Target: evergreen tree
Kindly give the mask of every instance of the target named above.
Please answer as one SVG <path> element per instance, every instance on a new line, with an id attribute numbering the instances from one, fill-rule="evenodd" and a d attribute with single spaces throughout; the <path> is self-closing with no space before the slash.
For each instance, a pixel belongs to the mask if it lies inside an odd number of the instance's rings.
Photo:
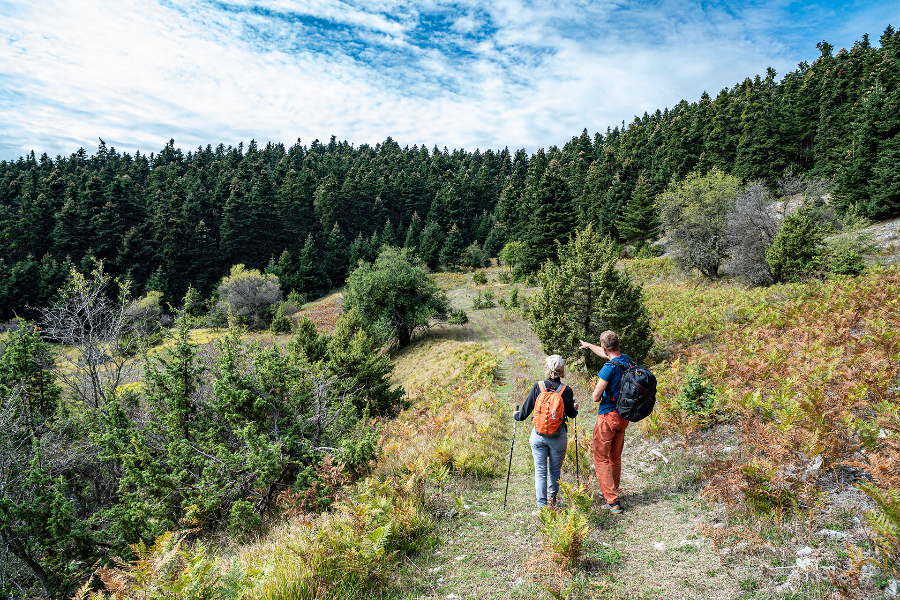
<path id="1" fill-rule="evenodd" d="M 312 234 L 309 234 L 305 242 L 297 262 L 297 287 L 305 293 L 319 293 L 327 289 L 330 283 L 330 279 L 326 273 L 320 260 L 313 239 Z"/>
<path id="2" fill-rule="evenodd" d="M 814 218 L 810 207 L 805 207 L 796 213 L 786 217 L 780 231 L 775 237 L 766 252 L 766 259 L 772 269 L 772 273 L 776 280 L 781 282 L 798 280 L 812 273 L 816 267 L 816 260 L 821 253 L 824 234 L 822 228 Z"/>
<path id="3" fill-rule="evenodd" d="M 350 308 L 339 320 L 336 328 L 328 343 L 325 357 L 330 369 L 347 382 L 348 387 L 359 388 L 363 392 L 355 397 L 354 403 L 358 411 L 368 410 L 373 416 L 389 415 L 394 414 L 404 407 L 402 400 L 405 391 L 400 386 L 392 387 L 390 379 L 393 365 L 388 355 L 379 352 L 375 342 L 368 332 L 364 321 L 356 310 Z"/>
<path id="4" fill-rule="evenodd" d="M 405 239 L 404 248 L 416 250 L 422 230 L 422 223 L 415 211 L 412 215 Z"/>
<path id="5" fill-rule="evenodd" d="M 418 256 L 421 261 L 433 270 L 440 264 L 440 256 L 444 243 L 444 234 L 437 223 L 429 222 L 425 227 L 420 237 L 418 247 Z"/>
<path id="6" fill-rule="evenodd" d="M 348 255 L 346 241 L 338 224 L 335 223 L 330 233 L 326 243 L 326 248 L 324 262 L 325 272 L 334 287 L 341 285 L 346 277 L 348 265 Z"/>
<path id="7" fill-rule="evenodd" d="M 655 203 L 649 192 L 649 186 L 642 174 L 637 185 L 619 220 L 617 227 L 620 237 L 624 241 L 634 241 L 640 243 L 653 241 L 659 233 L 659 223 Z"/>
<path id="8" fill-rule="evenodd" d="M 612 330 L 619 335 L 621 350 L 640 363 L 645 359 L 654 341 L 650 321 L 643 299 L 641 286 L 631 281 L 630 277 L 616 268 L 618 253 L 610 237 L 602 238 L 592 225 L 578 232 L 574 239 L 559 247 L 558 262 L 546 262 L 537 277 L 540 290 L 533 298 L 529 312 L 529 320 L 546 354 L 561 354 L 570 364 L 586 366 L 589 371 L 597 371 L 601 361 L 588 351 L 578 352 L 579 340 L 596 340 L 604 330 Z"/>
<path id="9" fill-rule="evenodd" d="M 506 233 L 505 226 L 498 222 L 494 224 L 485 241 L 483 249 L 487 258 L 496 257 L 502 249 L 506 242 Z"/>
<path id="10" fill-rule="evenodd" d="M 548 167 L 541 178 L 538 189 L 533 192 L 536 203 L 527 236 L 523 241 L 524 251 L 521 260 L 516 266 L 517 276 L 523 277 L 537 270 L 544 261 L 556 256 L 556 242 L 566 243 L 571 235 L 574 224 L 574 207 L 569 189 L 562 175 L 558 161 L 551 161 Z"/>
<path id="11" fill-rule="evenodd" d="M 389 219 L 386 222 L 379 241 L 380 241 L 379 247 L 384 246 L 396 246 L 397 244 L 396 235 Z"/>
<path id="12" fill-rule="evenodd" d="M 465 247 L 463 237 L 455 223 L 448 232 L 440 251 L 440 260 L 448 269 L 455 269 L 459 265 Z"/>

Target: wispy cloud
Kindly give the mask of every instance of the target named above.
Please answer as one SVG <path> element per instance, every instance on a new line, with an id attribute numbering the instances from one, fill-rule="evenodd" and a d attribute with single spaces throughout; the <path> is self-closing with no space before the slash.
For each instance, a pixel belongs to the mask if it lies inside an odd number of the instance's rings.
<path id="1" fill-rule="evenodd" d="M 786 2 L 703 2 L 699 0 L 613 1 L 557 3 L 525 0 L 468 1 L 334 0 L 122 0 L 118 2 L 46 0 L 41 2 L 0 0 L 0 159 L 13 159 L 28 151 L 68 154 L 81 146 L 92 148 L 100 137 L 121 150 L 156 151 L 171 137 L 184 148 L 250 140 L 286 142 L 336 136 L 358 143 L 377 143 L 390 135 L 401 143 L 461 147 L 536 147 L 562 143 L 585 127 L 592 132 L 684 99 L 695 100 L 704 89 L 712 93 L 772 66 L 782 73 L 816 56 L 815 43 L 825 38 L 840 48 L 868 31 L 876 39 L 888 22 L 900 23 L 900 8 L 874 2 L 809 6 Z"/>

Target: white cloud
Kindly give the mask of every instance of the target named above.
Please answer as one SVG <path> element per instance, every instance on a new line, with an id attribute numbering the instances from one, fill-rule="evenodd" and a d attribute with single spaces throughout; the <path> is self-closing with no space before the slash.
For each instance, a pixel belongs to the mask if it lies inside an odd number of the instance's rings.
<path id="1" fill-rule="evenodd" d="M 0 2 L 0 159 L 12 159 L 30 150 L 68 154 L 83 145 L 91 151 L 100 137 L 121 150 L 157 151 L 172 136 L 182 148 L 224 143 L 326 139 L 332 134 L 355 143 L 377 143 L 390 135 L 400 143 L 461 147 L 536 147 L 563 143 L 586 127 L 592 132 L 685 99 L 693 102 L 705 88 L 712 94 L 773 65 L 781 74 L 817 54 L 814 43 L 828 34 L 813 27 L 834 19 L 834 10 L 805 10 L 803 29 L 792 30 L 787 5 L 702 5 L 690 0 L 663 0 L 657 3 L 583 2 L 557 7 L 551 3 L 507 0 L 485 3 L 307 0 L 230 0 L 219 4 L 161 0 Z M 855 24 L 866 23 L 863 12 L 853 14 Z M 873 41 L 888 21 L 877 21 Z M 884 7 L 871 14 L 884 19 Z"/>

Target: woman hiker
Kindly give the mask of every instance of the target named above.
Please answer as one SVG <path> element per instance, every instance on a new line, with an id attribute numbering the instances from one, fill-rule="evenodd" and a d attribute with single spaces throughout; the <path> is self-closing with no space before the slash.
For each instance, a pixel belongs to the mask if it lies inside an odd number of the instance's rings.
<path id="1" fill-rule="evenodd" d="M 514 413 L 514 420 L 523 421 L 534 412 L 533 427 L 529 438 L 535 466 L 535 492 L 538 507 L 554 505 L 559 487 L 558 482 L 568 443 L 567 428 L 566 421 L 568 417 L 575 418 L 578 413 L 572 389 L 560 381 L 565 375 L 565 361 L 560 355 L 550 355 L 545 361 L 545 380 L 535 383 L 520 410 Z"/>

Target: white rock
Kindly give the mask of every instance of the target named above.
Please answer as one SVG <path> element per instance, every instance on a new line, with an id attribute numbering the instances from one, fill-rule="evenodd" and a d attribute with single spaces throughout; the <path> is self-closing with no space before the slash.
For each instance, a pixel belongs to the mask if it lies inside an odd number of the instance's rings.
<path id="1" fill-rule="evenodd" d="M 780 595 L 786 594 L 792 591 L 792 587 L 790 582 L 785 582 L 784 584 L 780 585 L 775 588 L 775 592 Z"/>
<path id="2" fill-rule="evenodd" d="M 443 567 L 439 566 L 437 567 L 436 567 L 429 569 L 429 573 L 435 574 L 441 571 Z"/>
<path id="3" fill-rule="evenodd" d="M 795 561 L 796 566 L 802 569 L 810 569 L 814 568 L 814 560 L 811 558 L 796 558 Z"/>
<path id="4" fill-rule="evenodd" d="M 525 579 L 521 577 L 519 577 L 514 583 L 515 586 L 520 586 L 525 583 Z"/>
<path id="5" fill-rule="evenodd" d="M 437 579 L 437 583 L 441 583 L 445 581 L 445 578 L 443 577 L 441 577 Z"/>
<path id="6" fill-rule="evenodd" d="M 485 512 L 479 512 L 478 514 L 481 516 L 489 516 L 489 513 Z"/>
<path id="7" fill-rule="evenodd" d="M 721 522 L 713 525 L 714 528 L 719 529 L 723 528 L 725 527 L 725 523 L 721 523 Z"/>
<path id="8" fill-rule="evenodd" d="M 467 555 L 462 555 L 455 557 L 456 562 L 457 561 L 461 561 L 466 559 L 467 557 Z"/>
<path id="9" fill-rule="evenodd" d="M 669 459 L 658 450 L 656 449 L 651 449 L 650 452 L 651 453 L 660 458 L 666 463 L 668 464 L 669 463 Z"/>
<path id="10" fill-rule="evenodd" d="M 900 580 L 894 579 L 890 579 L 885 589 L 885 595 L 890 598 L 896 598 L 900 597 Z"/>
<path id="11" fill-rule="evenodd" d="M 654 548 L 658 551 L 664 551 L 666 550 L 666 546 L 663 542 L 659 542 L 654 544 Z"/>
<path id="12" fill-rule="evenodd" d="M 471 507 L 470 505 L 466 504 L 464 504 L 463 507 L 465 509 L 470 509 Z"/>
<path id="13" fill-rule="evenodd" d="M 454 593 L 451 593 L 447 595 L 444 597 L 448 600 L 451 600 L 459 598 L 459 596 L 458 595 Z"/>
<path id="14" fill-rule="evenodd" d="M 807 546 L 798 550 L 797 549 L 796 555 L 801 558 L 810 556 L 813 552 L 812 548 Z"/>
<path id="15" fill-rule="evenodd" d="M 879 439 L 887 437 L 887 433 L 885 429 L 884 430 L 883 428 L 879 430 L 878 437 Z"/>
<path id="16" fill-rule="evenodd" d="M 823 457 L 820 453 L 820 455 L 816 456 L 813 462 L 810 466 L 810 471 L 816 471 L 820 469 L 823 463 Z"/>
<path id="17" fill-rule="evenodd" d="M 821 537 L 826 537 L 835 540 L 842 540 L 847 538 L 848 536 L 846 533 L 834 530 L 828 529 L 822 529 L 817 532 L 817 535 Z"/>

